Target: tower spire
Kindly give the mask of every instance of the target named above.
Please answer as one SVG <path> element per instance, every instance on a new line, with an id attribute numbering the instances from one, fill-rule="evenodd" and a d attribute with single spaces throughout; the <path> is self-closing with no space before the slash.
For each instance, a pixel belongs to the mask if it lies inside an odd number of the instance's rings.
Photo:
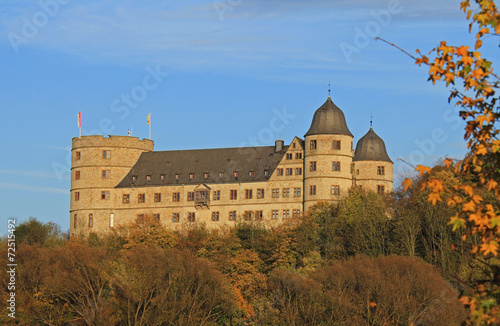
<path id="1" fill-rule="evenodd" d="M 371 115 L 370 125 L 370 129 L 372 129 L 373 117 L 373 115 Z"/>
<path id="2" fill-rule="evenodd" d="M 330 81 L 329 83 L 328 96 L 330 99 L 330 91 L 331 93 L 330 85 Z"/>

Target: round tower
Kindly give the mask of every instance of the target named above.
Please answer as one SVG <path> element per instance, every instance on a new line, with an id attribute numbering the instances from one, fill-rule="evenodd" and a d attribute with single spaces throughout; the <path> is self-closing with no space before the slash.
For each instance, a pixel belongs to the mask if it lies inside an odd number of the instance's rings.
<path id="1" fill-rule="evenodd" d="M 112 227 L 114 222 L 114 210 L 123 199 L 119 197 L 118 193 L 114 188 L 127 174 L 137 161 L 142 152 L 154 151 L 154 142 L 149 139 L 140 140 L 136 137 L 124 136 L 84 136 L 80 138 L 76 137 L 72 139 L 71 189 L 70 194 L 70 231 L 72 235 L 85 234 L 92 232 L 98 233 L 108 231 L 110 226 Z"/>
<path id="2" fill-rule="evenodd" d="M 344 114 L 333 102 L 329 96 L 325 103 L 319 108 L 315 112 L 310 128 L 305 135 L 304 182 L 304 211 L 306 211 L 313 205 L 318 202 L 336 200 L 352 186 L 352 180 L 353 136 L 347 126 Z"/>
<path id="3" fill-rule="evenodd" d="M 387 153 L 384 141 L 374 132 L 371 126 L 370 130 L 358 141 L 353 159 L 354 165 L 353 178 L 357 186 L 380 193 L 380 194 L 392 191 L 393 185 L 393 163 Z"/>

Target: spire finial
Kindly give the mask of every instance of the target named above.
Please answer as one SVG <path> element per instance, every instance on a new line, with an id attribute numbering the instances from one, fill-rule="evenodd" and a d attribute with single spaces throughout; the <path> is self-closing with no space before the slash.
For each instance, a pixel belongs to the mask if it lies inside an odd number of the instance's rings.
<path id="1" fill-rule="evenodd" d="M 329 83 L 328 96 L 330 99 L 330 91 L 331 93 L 330 85 L 330 81 Z"/>
<path id="2" fill-rule="evenodd" d="M 372 129 L 373 117 L 373 115 L 371 115 L 370 125 L 370 129 Z"/>

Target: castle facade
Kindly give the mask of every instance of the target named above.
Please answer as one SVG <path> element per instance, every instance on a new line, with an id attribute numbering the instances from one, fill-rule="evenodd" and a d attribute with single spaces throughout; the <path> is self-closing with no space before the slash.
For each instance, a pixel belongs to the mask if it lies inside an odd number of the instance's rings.
<path id="1" fill-rule="evenodd" d="M 153 140 L 127 136 L 85 136 L 72 138 L 72 147 L 70 225 L 72 234 L 102 233 L 144 218 L 155 218 L 167 227 L 174 228 L 187 223 L 204 223 L 209 227 L 233 224 L 242 220 L 261 221 L 270 225 L 278 224 L 284 220 L 298 217 L 318 202 L 337 200 L 347 193 L 350 187 L 356 186 L 383 193 L 392 191 L 393 179 L 393 163 L 387 154 L 384 142 L 371 128 L 358 142 L 354 152 L 353 147 L 353 136 L 349 130 L 343 112 L 328 98 L 325 103 L 316 110 L 310 128 L 302 139 L 296 136 L 288 146 L 281 140 L 277 140 L 274 146 L 167 151 L 154 151 Z"/>

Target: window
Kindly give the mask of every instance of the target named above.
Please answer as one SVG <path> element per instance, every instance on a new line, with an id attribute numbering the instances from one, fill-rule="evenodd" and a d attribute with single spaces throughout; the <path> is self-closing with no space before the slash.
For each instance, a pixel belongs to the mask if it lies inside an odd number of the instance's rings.
<path id="1" fill-rule="evenodd" d="M 300 216 L 300 210 L 298 209 L 294 209 L 293 212 L 293 218 L 299 218 Z"/>
<path id="2" fill-rule="evenodd" d="M 292 146 L 292 148 L 296 148 L 296 143 L 293 143 Z"/>
<path id="3" fill-rule="evenodd" d="M 283 168 L 278 168 L 277 170 L 277 174 L 278 176 L 282 176 L 283 174 Z"/>
<path id="4" fill-rule="evenodd" d="M 339 185 L 332 185 L 332 187 L 331 194 L 334 195 L 340 195 L 340 189 Z"/>
<path id="5" fill-rule="evenodd" d="M 194 179 L 195 175 L 195 173 L 189 173 L 189 179 Z"/>
<path id="6" fill-rule="evenodd" d="M 173 213 L 172 216 L 172 222 L 176 223 L 179 222 L 180 218 L 180 214 L 178 213 Z"/>
<path id="7" fill-rule="evenodd" d="M 298 175 L 302 175 L 302 168 L 296 168 L 296 170 L 295 174 Z"/>
<path id="8" fill-rule="evenodd" d="M 310 195 L 316 195 L 316 185 L 311 185 L 310 188 Z"/>
<path id="9" fill-rule="evenodd" d="M 265 193 L 264 190 L 265 189 L 257 189 L 257 198 L 264 198 Z"/>
<path id="10" fill-rule="evenodd" d="M 88 223 L 89 227 L 93 227 L 93 214 L 89 214 L 89 215 L 88 219 L 89 217 Z"/>
<path id="11" fill-rule="evenodd" d="M 340 150 L 341 148 L 341 141 L 339 140 L 333 140 L 332 149 L 336 150 Z"/>
<path id="12" fill-rule="evenodd" d="M 216 190 L 218 191 L 214 191 L 213 194 L 213 200 L 220 200 L 220 190 Z"/>
<path id="13" fill-rule="evenodd" d="M 283 219 L 287 219 L 290 218 L 290 210 L 283 210 Z"/>
<path id="14" fill-rule="evenodd" d="M 103 150 L 103 159 L 107 159 L 111 158 L 110 151 L 108 150 Z"/>
<path id="15" fill-rule="evenodd" d="M 385 174 L 384 167 L 385 166 L 378 166 L 377 171 L 378 175 L 383 175 Z"/>
<path id="16" fill-rule="evenodd" d="M 377 193 L 379 194 L 383 194 L 385 189 L 385 187 L 381 185 L 378 185 L 377 188 Z"/>
<path id="17" fill-rule="evenodd" d="M 261 210 L 257 210 L 259 211 L 255 211 L 255 219 L 258 220 L 262 220 L 263 216 L 263 211 Z"/>
<path id="18" fill-rule="evenodd" d="M 101 200 L 109 200 L 110 196 L 110 195 L 109 191 L 102 191 L 101 194 Z"/>
<path id="19" fill-rule="evenodd" d="M 123 203 L 126 204 L 126 203 L 130 203 L 130 194 L 123 194 Z"/>
<path id="20" fill-rule="evenodd" d="M 206 172 L 203 174 L 204 178 L 204 179 L 208 179 L 210 177 L 210 173 L 208 172 Z"/>
<path id="21" fill-rule="evenodd" d="M 112 171 L 108 170 L 103 170 L 102 173 L 102 178 L 105 179 L 109 179 L 110 177 L 110 172 Z"/>
<path id="22" fill-rule="evenodd" d="M 211 193 L 207 190 L 199 190 L 197 191 L 196 192 L 196 200 L 199 201 L 205 201 L 209 200 L 210 194 Z"/>
<path id="23" fill-rule="evenodd" d="M 138 202 L 141 203 L 145 203 L 145 194 L 138 194 Z"/>
<path id="24" fill-rule="evenodd" d="M 233 177 L 238 178 L 239 176 L 239 171 L 234 171 L 233 173 Z"/>
<path id="25" fill-rule="evenodd" d="M 332 163 L 332 170 L 335 171 L 340 171 L 340 162 L 336 161 L 335 161 L 333 162 Z"/>
<path id="26" fill-rule="evenodd" d="M 114 213 L 110 213 L 109 227 L 110 226 L 112 229 L 114 226 Z"/>
<path id="27" fill-rule="evenodd" d="M 272 189 L 272 197 L 275 198 L 279 198 L 279 188 L 274 188 L 276 189 Z"/>
<path id="28" fill-rule="evenodd" d="M 132 177 L 132 181 L 137 181 L 137 175 L 133 175 Z"/>
<path id="29" fill-rule="evenodd" d="M 74 201 L 78 201 L 80 198 L 80 193 L 79 192 L 75 192 L 74 195 Z"/>
<path id="30" fill-rule="evenodd" d="M 174 194 L 173 192 L 173 202 L 179 202 L 180 200 L 180 194 L 179 192 L 175 192 Z"/>
<path id="31" fill-rule="evenodd" d="M 178 173 L 174 175 L 174 179 L 179 180 L 180 178 L 180 173 L 179 175 Z"/>
<path id="32" fill-rule="evenodd" d="M 75 180 L 79 180 L 80 178 L 80 171 L 75 171 Z"/>
<path id="33" fill-rule="evenodd" d="M 293 173 L 293 168 L 286 168 L 286 175 L 292 175 Z"/>
<path id="34" fill-rule="evenodd" d="M 77 214 L 74 214 L 74 220 L 73 221 L 75 230 L 77 227 Z"/>
<path id="35" fill-rule="evenodd" d="M 245 192 L 245 199 L 252 199 L 252 195 L 253 195 L 252 189 L 246 189 Z"/>
<path id="36" fill-rule="evenodd" d="M 293 153 L 287 153 L 286 155 L 286 159 L 289 160 L 291 160 L 293 157 Z"/>
<path id="37" fill-rule="evenodd" d="M 289 197 L 290 191 L 290 189 L 288 188 L 283 188 L 283 197 Z"/>
<path id="38" fill-rule="evenodd" d="M 218 176 L 220 177 L 218 178 L 224 178 L 224 172 L 219 172 Z"/>
<path id="39" fill-rule="evenodd" d="M 295 156 L 296 159 L 302 159 L 302 153 L 296 153 Z"/>
<path id="40" fill-rule="evenodd" d="M 301 195 L 301 188 L 294 188 L 294 197 L 300 197 Z"/>
<path id="41" fill-rule="evenodd" d="M 160 176 L 160 180 L 165 180 L 166 179 L 166 175 L 165 174 L 161 174 Z"/>
<path id="42" fill-rule="evenodd" d="M 279 210 L 272 210 L 272 219 L 278 219 L 279 217 Z"/>
<path id="43" fill-rule="evenodd" d="M 212 212 L 212 221 L 219 221 L 219 213 L 218 211 L 216 212 Z"/>
<path id="44" fill-rule="evenodd" d="M 255 176 L 255 171 L 249 171 L 249 176 L 251 177 Z"/>
<path id="45" fill-rule="evenodd" d="M 137 221 L 138 223 L 142 223 L 144 220 L 144 214 L 138 214 L 137 217 Z"/>
<path id="46" fill-rule="evenodd" d="M 154 202 L 161 202 L 161 193 L 155 193 L 154 196 Z"/>
<path id="47" fill-rule="evenodd" d="M 75 160 L 80 160 L 81 158 L 81 152 L 80 151 L 76 151 L 75 154 Z"/>
<path id="48" fill-rule="evenodd" d="M 229 220 L 232 221 L 236 221 L 236 211 L 230 211 L 229 214 Z"/>
<path id="49" fill-rule="evenodd" d="M 170 163 L 169 161 L 166 161 L 166 164 L 167 166 L 171 164 Z"/>
<path id="50" fill-rule="evenodd" d="M 360 170 L 358 168 L 356 171 L 357 176 L 358 175 L 360 174 Z"/>
<path id="51" fill-rule="evenodd" d="M 230 190 L 230 200 L 236 200 L 237 198 L 237 190 Z"/>
<path id="52" fill-rule="evenodd" d="M 146 175 L 146 181 L 151 181 L 152 178 L 151 175 Z"/>
<path id="53" fill-rule="evenodd" d="M 158 212 L 157 214 L 153 214 L 153 217 L 155 221 L 160 222 L 160 215 Z"/>
<path id="54" fill-rule="evenodd" d="M 269 170 L 264 170 L 264 176 L 269 176 L 270 173 Z"/>
<path id="55" fill-rule="evenodd" d="M 194 201 L 194 192 L 188 192 L 187 195 L 188 195 L 187 197 L 187 201 Z"/>
<path id="56" fill-rule="evenodd" d="M 243 216 L 245 221 L 248 221 L 252 220 L 253 214 L 253 212 L 251 211 L 245 211 Z"/>
<path id="57" fill-rule="evenodd" d="M 311 161 L 310 164 L 310 171 L 316 171 L 316 161 Z"/>
<path id="58" fill-rule="evenodd" d="M 317 144 L 316 140 L 311 140 L 310 143 L 310 148 L 311 150 L 315 150 L 317 148 Z"/>
<path id="59" fill-rule="evenodd" d="M 195 212 L 188 212 L 188 222 L 195 222 L 196 218 L 195 216 Z"/>

